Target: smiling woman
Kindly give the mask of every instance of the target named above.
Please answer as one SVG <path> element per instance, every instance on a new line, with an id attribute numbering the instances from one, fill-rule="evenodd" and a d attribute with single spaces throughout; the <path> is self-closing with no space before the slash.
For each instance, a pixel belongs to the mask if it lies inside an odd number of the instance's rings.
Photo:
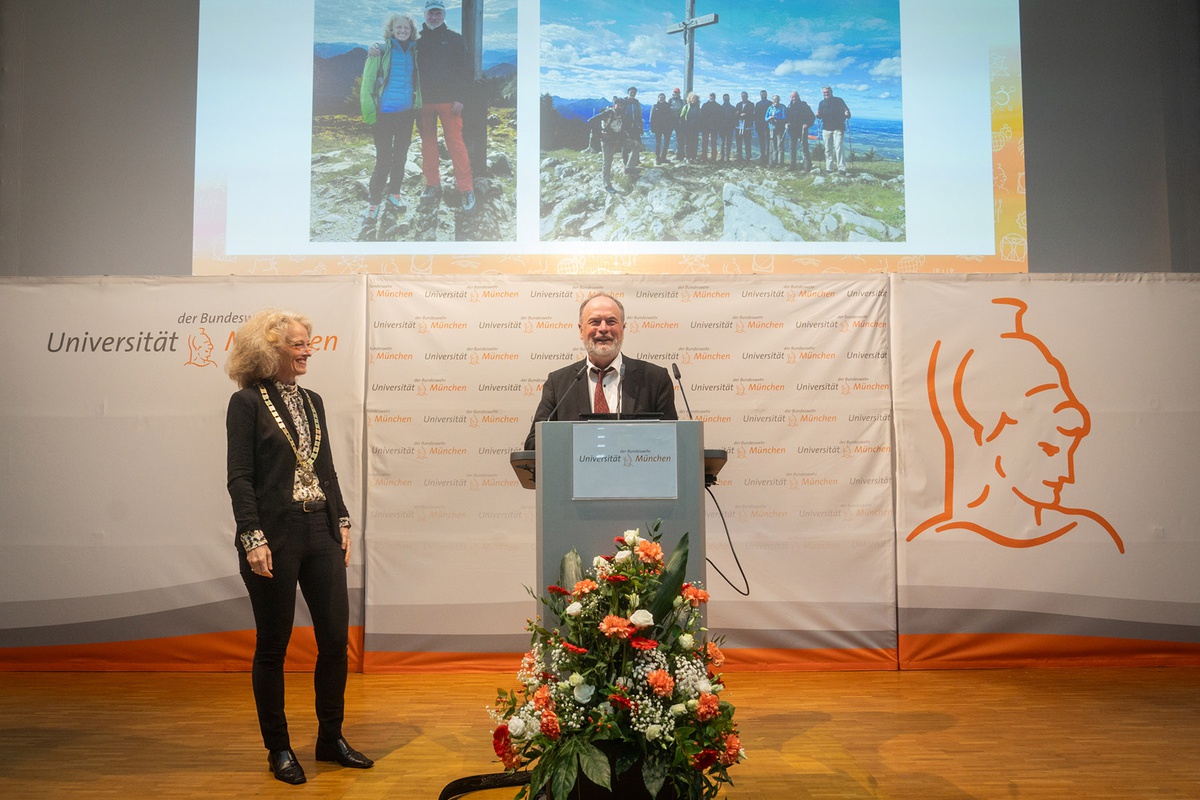
<path id="1" fill-rule="evenodd" d="M 236 522 L 240 573 L 251 600 L 256 626 L 256 647 L 251 671 L 258 718 L 270 769 L 276 779 L 294 785 L 307 780 L 291 746 L 284 709 L 284 661 L 292 629 L 297 585 L 301 589 L 312 618 L 318 653 L 314 681 L 318 722 L 316 759 L 354 768 L 370 768 L 374 762 L 348 745 L 342 734 L 347 663 L 349 611 L 346 570 L 350 560 L 350 522 L 331 455 L 324 407 L 320 395 L 297 386 L 296 379 L 307 374 L 309 358 L 317 345 L 309 318 L 294 312 L 269 309 L 256 314 L 238 332 L 226 371 L 241 389 L 230 398 L 227 415 L 228 486 Z"/>

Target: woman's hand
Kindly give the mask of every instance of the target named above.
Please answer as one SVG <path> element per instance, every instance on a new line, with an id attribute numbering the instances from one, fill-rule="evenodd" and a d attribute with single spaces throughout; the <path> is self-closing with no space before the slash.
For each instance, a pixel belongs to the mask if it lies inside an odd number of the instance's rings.
<path id="1" fill-rule="evenodd" d="M 269 546 L 264 544 L 250 550 L 247 554 L 247 559 L 253 572 L 258 575 L 269 578 L 273 577 L 271 570 L 273 565 L 271 552 Z"/>
<path id="2" fill-rule="evenodd" d="M 350 527 L 341 527 L 340 529 L 342 542 L 341 546 L 344 552 L 344 566 L 349 567 L 351 556 L 351 544 Z"/>

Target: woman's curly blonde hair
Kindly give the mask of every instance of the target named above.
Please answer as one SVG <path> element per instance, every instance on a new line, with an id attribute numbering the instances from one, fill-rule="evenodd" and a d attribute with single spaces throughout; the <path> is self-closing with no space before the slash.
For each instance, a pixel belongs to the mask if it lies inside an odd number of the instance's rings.
<path id="1" fill-rule="evenodd" d="M 309 318 L 296 312 L 278 309 L 264 309 L 253 316 L 237 331 L 232 352 L 225 367 L 228 376 L 238 384 L 239 388 L 245 388 L 260 380 L 275 376 L 279 369 L 289 329 L 293 323 L 301 324 L 311 338 L 312 324 Z"/>

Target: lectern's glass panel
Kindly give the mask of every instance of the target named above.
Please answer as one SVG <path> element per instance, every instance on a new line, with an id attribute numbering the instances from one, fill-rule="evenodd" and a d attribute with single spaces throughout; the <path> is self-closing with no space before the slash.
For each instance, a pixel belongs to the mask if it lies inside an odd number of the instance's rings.
<path id="1" fill-rule="evenodd" d="M 678 454 L 676 426 L 632 422 L 576 424 L 572 431 L 573 499 L 674 499 L 678 497 Z"/>

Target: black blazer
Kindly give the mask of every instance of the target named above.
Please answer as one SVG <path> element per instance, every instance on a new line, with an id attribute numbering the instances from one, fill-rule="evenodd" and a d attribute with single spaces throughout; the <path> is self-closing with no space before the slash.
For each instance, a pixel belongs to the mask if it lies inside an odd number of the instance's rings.
<path id="1" fill-rule="evenodd" d="M 665 420 L 678 420 L 671 377 L 666 369 L 646 361 L 624 357 L 625 373 L 621 386 L 621 412 L 626 413 L 660 412 Z M 535 449 L 536 423 L 550 420 L 550 413 L 562 399 L 553 419 L 563 421 L 577 420 L 592 410 L 586 373 L 575 379 L 581 368 L 587 364 L 585 359 L 550 373 L 544 384 L 541 399 L 537 408 L 525 444 L 525 450 Z"/>
<path id="2" fill-rule="evenodd" d="M 261 397 L 257 383 L 232 394 L 227 411 L 227 483 L 236 523 L 236 534 L 261 529 L 274 553 L 286 546 L 287 534 L 286 517 L 293 503 L 293 488 L 296 459 L 291 447 Z M 331 535 L 340 543 L 339 520 L 349 516 L 344 503 L 331 453 L 331 436 L 325 416 L 322 398 L 314 392 L 303 390 L 311 397 L 322 428 L 321 447 L 314 465 L 319 484 L 326 498 Z M 271 379 L 261 382 L 295 441 L 297 433 L 286 405 Z M 305 401 L 305 412 L 312 430 L 312 412 Z M 240 539 L 235 538 L 240 551 Z"/>

